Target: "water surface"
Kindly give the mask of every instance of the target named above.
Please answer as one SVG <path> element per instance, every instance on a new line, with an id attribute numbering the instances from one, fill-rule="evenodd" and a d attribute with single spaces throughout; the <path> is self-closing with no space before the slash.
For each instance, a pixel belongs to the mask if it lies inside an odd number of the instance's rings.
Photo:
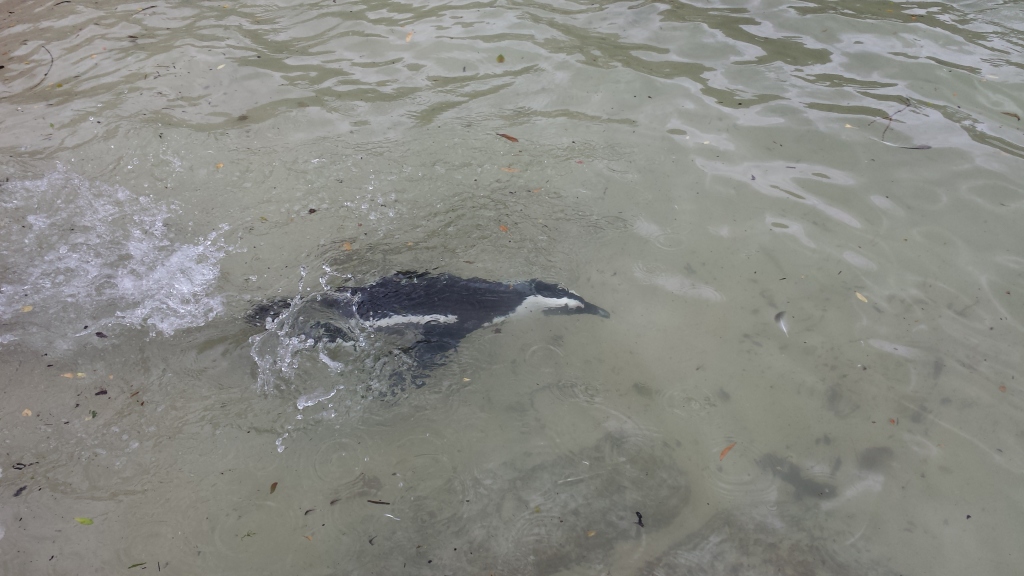
<path id="1" fill-rule="evenodd" d="M 0 14 L 0 432 L 0 573 L 83 574 L 148 570 L 184 574 L 721 574 L 1009 574 L 1024 524 L 1024 391 L 1022 387 L 1024 151 L 1024 16 L 1013 2 L 475 2 L 87 3 L 75 1 L 13 3 Z M 384 344 L 317 349 L 280 326 L 251 327 L 243 319 L 254 303 L 270 298 L 308 299 L 330 287 L 360 285 L 398 270 L 431 270 L 498 280 L 538 278 L 561 283 L 611 312 L 611 318 L 530 316 L 473 333 L 421 389 L 391 387 L 386 374 L 402 365 Z"/>

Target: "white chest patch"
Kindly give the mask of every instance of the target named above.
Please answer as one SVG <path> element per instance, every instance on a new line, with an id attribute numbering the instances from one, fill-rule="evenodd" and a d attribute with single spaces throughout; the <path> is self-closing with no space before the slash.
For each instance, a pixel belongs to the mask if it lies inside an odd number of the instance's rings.
<path id="1" fill-rule="evenodd" d="M 373 328 L 377 328 L 407 324 L 411 324 L 424 325 L 430 323 L 450 324 L 458 321 L 458 317 L 454 315 L 429 314 L 431 315 L 398 315 L 380 319 L 376 319 L 362 322 L 367 326 Z"/>

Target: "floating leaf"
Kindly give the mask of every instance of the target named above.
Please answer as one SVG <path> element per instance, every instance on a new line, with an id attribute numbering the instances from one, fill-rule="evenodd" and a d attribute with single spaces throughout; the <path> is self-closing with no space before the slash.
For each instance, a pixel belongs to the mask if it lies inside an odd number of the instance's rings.
<path id="1" fill-rule="evenodd" d="M 142 563 L 137 563 L 132 565 L 127 568 L 130 569 L 137 567 L 142 566 L 143 566 L 147 563 L 145 562 L 140 562 Z"/>
<path id="2" fill-rule="evenodd" d="M 74 378 L 74 374 L 70 372 L 66 373 L 62 373 L 61 376 L 69 379 Z"/>
<path id="3" fill-rule="evenodd" d="M 351 251 L 353 248 L 352 242 L 346 241 L 342 243 L 342 246 L 343 250 L 347 251 Z"/>
<path id="4" fill-rule="evenodd" d="M 510 173 L 515 173 L 519 171 L 518 169 L 510 167 L 501 167 L 500 169 L 503 171 Z"/>
<path id="5" fill-rule="evenodd" d="M 499 226 L 499 230 L 502 232 L 507 233 L 508 231 L 509 230 L 507 226 L 503 224 L 502 224 L 500 225 Z"/>
<path id="6" fill-rule="evenodd" d="M 278 482 L 273 482 L 270 487 L 270 494 L 272 494 L 275 492 L 278 485 Z"/>
<path id="7" fill-rule="evenodd" d="M 26 313 L 31 311 L 35 308 L 34 307 L 30 305 L 26 305 L 21 308 L 21 312 Z"/>
<path id="8" fill-rule="evenodd" d="M 308 535 L 306 535 L 305 538 L 310 541 L 314 540 L 313 539 L 312 536 Z"/>
<path id="9" fill-rule="evenodd" d="M 26 408 L 23 411 L 21 416 L 28 417 L 32 416 L 32 412 L 31 410 Z"/>
<path id="10" fill-rule="evenodd" d="M 532 193 L 538 193 L 543 189 L 541 188 L 536 188 L 531 190 Z"/>
<path id="11" fill-rule="evenodd" d="M 215 166 L 216 169 L 220 169 L 223 168 L 224 164 L 222 163 L 217 163 Z"/>
<path id="12" fill-rule="evenodd" d="M 868 299 L 860 293 L 859 292 L 855 292 L 856 297 L 863 302 L 866 303 L 868 302 Z"/>
<path id="13" fill-rule="evenodd" d="M 597 534 L 596 530 L 588 530 L 586 533 L 587 537 L 592 537 Z"/>
<path id="14" fill-rule="evenodd" d="M 516 138 L 508 134 L 501 133 L 497 133 L 497 135 L 506 139 L 512 142 L 518 142 L 520 141 Z"/>
<path id="15" fill-rule="evenodd" d="M 505 57 L 501 54 L 500 53 L 497 57 L 496 61 L 500 64 L 505 62 Z"/>
<path id="16" fill-rule="evenodd" d="M 78 517 L 74 518 L 74 520 L 83 525 L 91 525 L 94 523 L 92 519 L 85 517 Z"/>
<path id="17" fill-rule="evenodd" d="M 736 443 L 737 442 L 733 442 L 723 449 L 720 454 L 720 461 L 724 459 L 729 452 L 735 447 Z"/>
<path id="18" fill-rule="evenodd" d="M 1000 385 L 998 388 L 999 391 L 1005 393 L 1007 389 L 1005 385 Z"/>
<path id="19" fill-rule="evenodd" d="M 414 31 L 409 31 L 406 36 L 406 38 L 405 40 L 407 43 L 410 42 L 414 34 Z"/>

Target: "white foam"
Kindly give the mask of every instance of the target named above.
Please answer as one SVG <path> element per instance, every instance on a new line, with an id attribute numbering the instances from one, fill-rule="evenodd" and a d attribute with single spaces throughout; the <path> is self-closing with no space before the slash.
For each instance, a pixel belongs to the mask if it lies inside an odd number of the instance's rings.
<path id="1" fill-rule="evenodd" d="M 300 411 L 307 407 L 312 406 L 322 401 L 329 399 L 335 395 L 339 390 L 345 388 L 343 386 L 327 392 L 321 389 L 309 394 L 300 396 L 296 403 L 297 407 Z"/>
<path id="2" fill-rule="evenodd" d="M 170 334 L 182 328 L 201 325 L 223 310 L 221 297 L 211 293 L 219 273 L 219 261 L 228 250 L 220 239 L 223 228 L 192 241 L 175 241 L 171 226 L 178 211 L 173 204 L 135 195 L 125 188 L 91 182 L 62 167 L 39 180 L 6 183 L 0 202 L 1 222 L 8 236 L 0 252 L 0 268 L 6 271 L 0 282 L 0 320 L 15 320 L 13 335 L 22 341 L 28 333 L 66 333 L 70 328 L 89 324 L 92 332 L 100 325 L 121 324 L 149 328 L 151 333 Z"/>

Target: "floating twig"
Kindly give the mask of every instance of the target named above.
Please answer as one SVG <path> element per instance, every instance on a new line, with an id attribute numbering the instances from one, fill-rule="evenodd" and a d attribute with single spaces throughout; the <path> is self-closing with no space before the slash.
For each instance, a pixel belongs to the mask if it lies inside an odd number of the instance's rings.
<path id="1" fill-rule="evenodd" d="M 912 102 L 908 99 L 904 98 L 905 106 L 899 110 L 892 114 L 887 117 L 883 118 L 887 120 L 887 125 L 883 132 L 881 136 L 882 141 L 884 141 L 884 138 L 887 132 L 890 128 L 893 120 L 896 115 L 906 110 L 912 106 Z M 867 125 L 870 126 L 879 119 L 875 119 Z"/>
<path id="2" fill-rule="evenodd" d="M 381 505 L 389 505 L 392 503 L 379 500 L 367 500 L 368 504 L 369 503 Z"/>
<path id="3" fill-rule="evenodd" d="M 53 65 L 54 59 L 52 53 L 44 46 L 41 47 L 47 52 L 50 57 L 50 63 L 48 68 L 41 79 L 28 90 L 32 90 L 41 85 L 51 70 Z"/>
<path id="4" fill-rule="evenodd" d="M 144 11 L 158 7 L 157 5 L 153 5 L 151 6 L 145 7 L 138 10 L 132 15 L 134 15 L 138 14 Z"/>
<path id="5" fill-rule="evenodd" d="M 914 150 L 927 150 L 932 148 L 932 146 L 924 144 L 909 146 L 904 146 L 891 143 L 880 140 L 876 140 L 883 144 L 903 149 Z"/>

